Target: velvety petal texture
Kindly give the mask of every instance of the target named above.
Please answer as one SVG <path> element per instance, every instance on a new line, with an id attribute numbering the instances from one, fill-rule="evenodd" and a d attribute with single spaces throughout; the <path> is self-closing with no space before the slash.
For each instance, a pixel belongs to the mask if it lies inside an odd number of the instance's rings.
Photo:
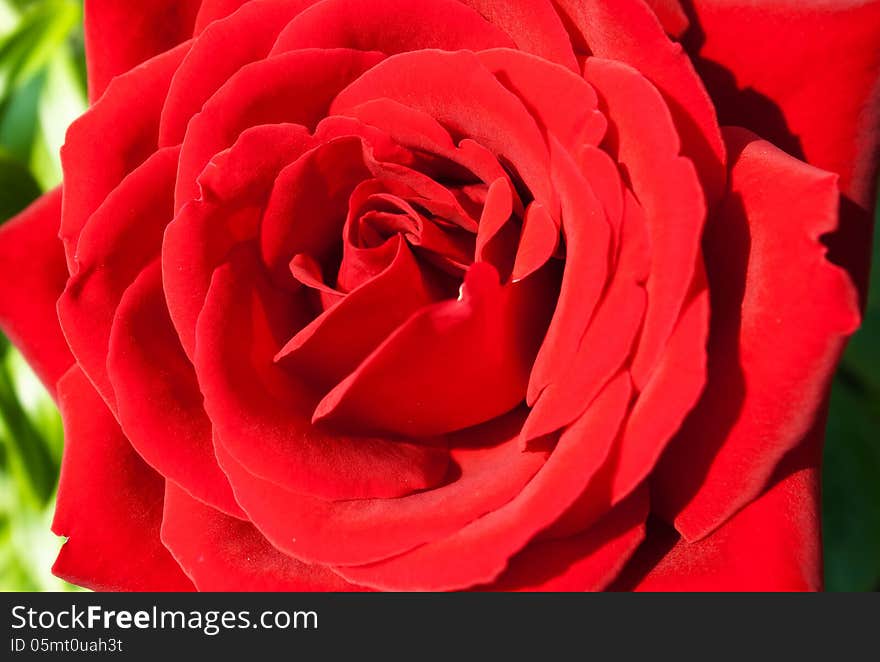
<path id="1" fill-rule="evenodd" d="M 85 0 L 85 35 L 88 69 L 89 96 L 92 101 L 98 99 L 113 78 L 190 38 L 202 0 L 150 0 L 134 11 L 126 5 L 112 0 Z"/>
<path id="2" fill-rule="evenodd" d="M 801 163 L 745 130 L 737 129 L 725 131 L 733 163 L 728 196 L 707 232 L 705 241 L 711 286 L 713 319 L 709 380 L 702 398 L 667 454 L 657 478 L 659 506 L 688 540 L 700 539 L 759 494 L 782 458 L 799 445 L 822 412 L 829 382 L 847 337 L 858 327 L 859 315 L 855 290 L 845 271 L 827 261 L 820 237 L 835 229 L 838 197 L 836 176 Z M 771 189 L 766 186 L 768 176 L 778 185 Z M 802 219 L 798 225 L 788 222 L 791 217 Z M 766 287 L 771 279 L 777 287 Z"/>
<path id="3" fill-rule="evenodd" d="M 58 389 L 67 438 L 54 530 L 67 538 L 54 571 L 83 586 L 106 590 L 309 591 L 819 589 L 818 461 L 829 381 L 846 340 L 858 325 L 859 251 L 865 247 L 876 171 L 877 2 L 604 0 L 212 0 L 123 4 L 86 0 L 86 43 L 92 107 L 70 127 L 62 154 L 65 184 L 0 229 L 0 323 L 47 384 Z"/>
<path id="4" fill-rule="evenodd" d="M 183 569 L 200 591 L 243 591 L 247 592 L 270 591 L 348 591 L 357 589 L 327 569 L 302 563 L 277 551 L 249 523 L 227 516 L 189 496 L 170 483 L 166 488 L 162 528 L 162 539 Z"/>
<path id="5" fill-rule="evenodd" d="M 159 539 L 164 493 L 164 480 L 146 465 L 134 451 L 104 403 L 78 367 L 72 367 L 59 382 L 59 402 L 65 426 L 65 452 L 59 487 L 58 503 L 52 528 L 55 533 L 67 539 L 52 570 L 66 580 L 96 590 L 135 591 L 192 591 L 192 585 Z"/>
<path id="6" fill-rule="evenodd" d="M 794 156 L 840 176 L 840 227 L 831 241 L 833 259 L 848 269 L 864 297 L 868 279 L 880 143 L 880 50 L 876 46 L 880 37 L 880 3 L 868 0 L 843 0 L 839 2 L 779 0 L 763 5 L 741 0 L 701 0 L 691 3 L 695 25 L 685 42 L 714 100 L 722 123 L 746 127 Z"/>
<path id="7" fill-rule="evenodd" d="M 707 537 L 690 543 L 660 521 L 649 522 L 647 540 L 623 572 L 616 585 L 617 589 L 655 592 L 660 591 L 816 591 L 822 588 L 819 512 L 819 472 L 816 465 L 819 459 L 823 420 L 801 447 L 781 464 L 768 490 Z"/>

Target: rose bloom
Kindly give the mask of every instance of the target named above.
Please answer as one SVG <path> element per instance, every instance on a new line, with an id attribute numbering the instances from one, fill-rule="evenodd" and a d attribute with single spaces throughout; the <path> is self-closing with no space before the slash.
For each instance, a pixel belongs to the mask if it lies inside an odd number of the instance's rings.
<path id="1" fill-rule="evenodd" d="M 67 538 L 53 571 L 73 583 L 104 590 L 806 590 L 822 588 L 818 481 L 829 381 L 847 338 L 858 327 L 867 271 L 878 152 L 880 1 L 853 0 L 570 0 L 86 0 L 85 27 L 91 108 L 70 127 L 62 154 L 64 182 L 0 231 L 0 322 L 60 403 L 67 439 L 53 530 Z"/>

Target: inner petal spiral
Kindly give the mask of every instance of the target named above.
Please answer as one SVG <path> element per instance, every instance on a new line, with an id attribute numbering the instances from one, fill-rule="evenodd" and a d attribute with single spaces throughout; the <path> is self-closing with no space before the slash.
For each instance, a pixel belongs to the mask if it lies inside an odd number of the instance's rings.
<path id="1" fill-rule="evenodd" d="M 374 128 L 332 116 L 322 125 L 360 134 L 334 137 L 312 149 L 282 171 L 276 182 L 261 225 L 262 257 L 279 286 L 306 298 L 313 312 L 312 320 L 292 333 L 276 355 L 275 362 L 315 391 L 314 423 L 355 434 L 393 434 L 409 438 L 432 437 L 484 423 L 517 407 L 525 398 L 531 368 L 555 306 L 561 275 L 561 261 L 555 258 L 560 241 L 559 226 L 544 206 L 530 199 L 527 187 L 498 162 L 491 182 L 476 174 L 456 148 L 444 155 L 406 147 Z"/>

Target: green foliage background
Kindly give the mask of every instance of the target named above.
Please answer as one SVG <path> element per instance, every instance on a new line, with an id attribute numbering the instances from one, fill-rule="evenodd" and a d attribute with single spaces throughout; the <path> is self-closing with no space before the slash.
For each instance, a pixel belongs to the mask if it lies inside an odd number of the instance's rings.
<path id="1" fill-rule="evenodd" d="M 62 180 L 58 155 L 68 124 L 87 107 L 81 21 L 82 0 L 0 0 L 0 223 L 8 219 Z M 824 530 L 827 589 L 841 591 L 868 591 L 880 589 L 880 267 L 874 271 L 869 308 L 862 331 L 853 339 L 835 382 L 825 455 Z M 73 589 L 51 575 L 50 568 L 61 542 L 49 531 L 63 443 L 62 425 L 53 402 L 17 352 L 0 335 L 0 590 L 44 591 Z M 880 265 L 880 252 L 875 245 L 875 264 Z"/>
<path id="2" fill-rule="evenodd" d="M 19 212 L 42 193 L 55 187 L 62 180 L 58 155 L 68 124 L 86 109 L 86 92 L 81 22 L 82 10 L 81 0 L 0 0 L 0 223 Z M 55 405 L 16 350 L 0 335 L 0 590 L 47 591 L 73 588 L 52 576 L 50 569 L 62 541 L 49 531 L 63 443 L 63 430 Z"/>

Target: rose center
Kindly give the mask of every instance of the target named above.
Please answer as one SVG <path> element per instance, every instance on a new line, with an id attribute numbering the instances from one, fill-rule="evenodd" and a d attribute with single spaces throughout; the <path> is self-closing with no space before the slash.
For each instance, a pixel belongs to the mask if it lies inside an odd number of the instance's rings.
<path id="1" fill-rule="evenodd" d="M 316 393 L 315 422 L 359 434 L 390 433 L 410 437 L 439 435 L 479 424 L 510 411 L 524 400 L 531 367 L 555 306 L 561 274 L 561 260 L 553 256 L 554 245 L 523 277 L 514 277 L 526 225 L 535 222 L 518 186 L 504 168 L 491 184 L 436 159 L 420 170 L 394 163 L 370 164 L 367 176 L 351 184 L 343 213 L 334 222 L 339 231 L 336 247 L 295 254 L 290 263 L 290 272 L 314 307 L 315 318 L 290 338 L 275 359 L 309 383 Z M 451 372 L 444 380 L 407 385 L 407 379 L 421 379 L 439 372 Z M 321 348 L 333 346 L 337 355 L 329 361 Z M 445 390 L 436 392 L 441 381 Z"/>

